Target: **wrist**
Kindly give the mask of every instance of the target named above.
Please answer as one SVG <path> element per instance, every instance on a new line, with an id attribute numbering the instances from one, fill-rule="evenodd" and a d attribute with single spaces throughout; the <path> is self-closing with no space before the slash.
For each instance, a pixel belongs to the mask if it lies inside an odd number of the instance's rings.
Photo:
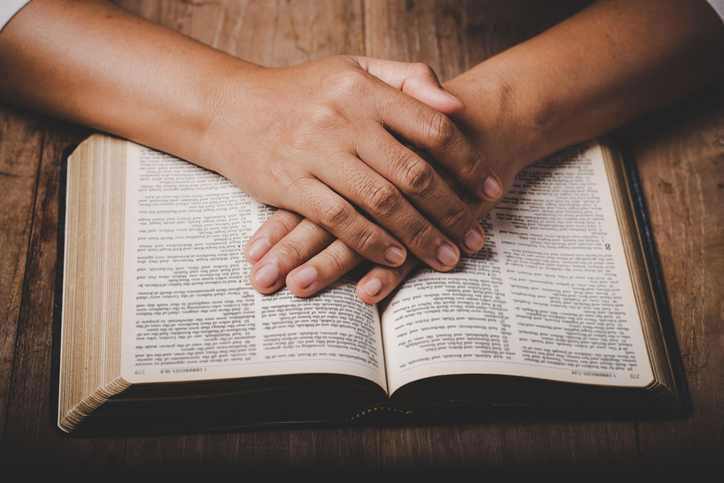
<path id="1" fill-rule="evenodd" d="M 214 75 L 204 74 L 197 86 L 197 109 L 195 110 L 193 123 L 194 129 L 191 140 L 192 157 L 189 161 L 214 171 L 236 182 L 233 170 L 234 160 L 229 157 L 228 146 L 244 139 L 249 133 L 249 127 L 244 124 L 244 120 L 249 121 L 255 118 L 255 111 L 258 107 L 253 96 L 258 92 L 258 82 L 253 81 L 264 71 L 269 69 L 229 56 L 216 63 L 210 71 Z M 189 139 L 182 141 L 188 143 Z"/>
<path id="2" fill-rule="evenodd" d="M 491 59 L 445 83 L 444 88 L 462 101 L 465 106 L 465 114 L 458 123 L 462 131 L 489 161 L 499 165 L 502 177 L 511 172 L 515 174 L 522 169 L 555 151 L 549 123 L 540 121 L 553 118 L 548 112 L 550 106 L 534 98 L 532 89 L 527 89 L 525 83 L 520 81 L 515 74 L 515 70 L 505 66 L 498 66 L 497 59 Z"/>
<path id="3" fill-rule="evenodd" d="M 571 111 L 572 99 L 567 99 L 566 86 L 561 86 L 562 81 L 540 48 L 534 48 L 537 38 L 507 50 L 481 63 L 444 84 L 444 88 L 462 100 L 466 109 L 461 128 L 490 163 L 498 163 L 501 177 L 514 175 L 527 166 L 569 145 L 571 128 L 566 122 L 570 117 L 564 110 L 568 106 Z"/>

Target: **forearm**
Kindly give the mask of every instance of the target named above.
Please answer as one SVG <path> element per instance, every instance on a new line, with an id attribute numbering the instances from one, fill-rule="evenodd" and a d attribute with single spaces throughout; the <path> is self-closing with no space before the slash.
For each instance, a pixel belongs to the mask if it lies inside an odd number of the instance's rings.
<path id="1" fill-rule="evenodd" d="M 109 132 L 183 158 L 225 176 L 257 200 L 283 208 L 294 208 L 353 247 L 361 255 L 382 265 L 397 266 L 404 261 L 408 249 L 435 269 L 450 270 L 458 263 L 461 253 L 473 253 L 483 246 L 482 228 L 473 213 L 439 176 L 431 166 L 397 139 L 402 139 L 427 152 L 457 177 L 469 192 L 479 199 L 495 200 L 502 193 L 495 174 L 482 161 L 479 153 L 442 112 L 455 113 L 464 109 L 460 102 L 444 92 L 428 67 L 349 56 L 339 56 L 276 69 L 253 65 L 207 46 L 164 27 L 136 17 L 102 0 L 34 0 L 17 14 L 0 33 L 0 97 L 25 107 Z"/>
<path id="2" fill-rule="evenodd" d="M 462 100 L 466 107 L 465 115 L 456 122 L 500 177 L 506 191 L 520 169 L 560 149 L 601 135 L 686 96 L 721 75 L 724 68 L 724 25 L 705 1 L 677 0 L 602 0 L 546 32 L 490 59 L 444 84 L 445 88 Z M 297 295 L 308 296 L 322 289 L 360 262 L 360 257 L 337 241 L 320 252 L 329 243 L 328 236 L 316 227 L 280 210 L 252 239 L 269 237 L 268 251 L 254 250 L 246 253 L 255 268 L 272 259 L 284 267 L 288 286 Z M 366 303 L 375 303 L 388 295 L 416 265 L 414 259 L 408 258 L 403 266 L 397 268 L 375 267 L 359 281 L 357 292 Z M 310 270 L 316 271 L 317 282 L 307 286 L 297 280 L 297 275 Z M 475 212 L 480 215 L 491 209 L 495 203 L 481 203 L 467 198 Z M 295 259 L 288 257 L 289 247 L 294 247 Z"/>
<path id="3" fill-rule="evenodd" d="M 512 48 L 482 63 L 445 84 L 445 88 L 460 98 L 466 106 L 466 113 L 461 125 L 468 136 L 487 156 L 512 165 L 517 170 L 562 148 L 605 134 L 637 118 L 677 101 L 720 76 L 724 70 L 724 25 L 706 2 L 686 0 L 611 0 L 598 2 L 539 36 Z"/>
<path id="4" fill-rule="evenodd" d="M 0 97 L 33 110 L 112 133 L 165 151 L 208 167 L 208 162 L 199 151 L 201 138 L 207 126 L 212 101 L 210 95 L 220 75 L 233 69 L 237 74 L 257 67 L 211 48 L 175 32 L 137 17 L 105 1 L 60 1 L 34 0 L 17 14 L 0 34 Z"/>

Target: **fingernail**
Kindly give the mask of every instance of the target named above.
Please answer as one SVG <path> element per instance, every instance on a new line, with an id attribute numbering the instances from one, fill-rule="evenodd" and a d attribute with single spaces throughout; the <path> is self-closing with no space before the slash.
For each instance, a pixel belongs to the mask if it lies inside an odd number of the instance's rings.
<path id="1" fill-rule="evenodd" d="M 302 289 L 306 289 L 311 286 L 317 277 L 317 273 L 315 269 L 310 267 L 306 267 L 301 270 L 292 275 L 292 276 L 297 283 Z"/>
<path id="2" fill-rule="evenodd" d="M 254 260 L 259 260 L 268 252 L 271 247 L 271 244 L 268 238 L 263 237 L 254 241 L 247 249 L 247 255 Z"/>
<path id="3" fill-rule="evenodd" d="M 438 252 L 438 259 L 440 263 L 444 266 L 448 267 L 456 265 L 458 261 L 458 257 L 457 253 L 455 249 L 448 245 L 443 245 Z"/>
<path id="4" fill-rule="evenodd" d="M 274 263 L 268 263 L 262 267 L 256 272 L 254 276 L 257 282 L 264 287 L 269 287 L 273 286 L 276 282 L 278 278 L 278 269 Z"/>
<path id="5" fill-rule="evenodd" d="M 365 283 L 362 288 L 371 296 L 376 296 L 380 291 L 382 287 L 382 284 L 380 280 L 375 278 L 372 278 Z"/>
<path id="6" fill-rule="evenodd" d="M 492 176 L 488 176 L 484 182 L 483 191 L 485 195 L 489 198 L 493 200 L 497 200 L 502 194 L 502 187 L 498 181 Z"/>
<path id="7" fill-rule="evenodd" d="M 395 265 L 398 265 L 403 263 L 405 259 L 405 254 L 402 250 L 397 247 L 390 247 L 385 254 L 385 257 L 387 261 Z"/>
<path id="8" fill-rule="evenodd" d="M 471 250 L 478 251 L 484 244 L 484 237 L 480 230 L 477 227 L 470 230 L 466 236 L 464 242 L 467 248 Z"/>

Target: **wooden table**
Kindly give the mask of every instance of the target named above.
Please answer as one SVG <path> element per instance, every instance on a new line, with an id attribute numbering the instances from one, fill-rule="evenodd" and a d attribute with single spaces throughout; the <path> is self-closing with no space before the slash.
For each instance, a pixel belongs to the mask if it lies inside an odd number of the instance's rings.
<path id="1" fill-rule="evenodd" d="M 724 82 L 621 130 L 617 135 L 631 142 L 644 189 L 695 411 L 688 419 L 671 421 L 510 421 L 436 427 L 319 429 L 185 436 L 72 439 L 55 433 L 49 417 L 51 326 L 55 275 L 59 161 L 64 147 L 89 135 L 88 129 L 50 119 L 0 103 L 0 395 L 0 475 L 9 468 L 28 470 L 64 468 L 107 472 L 165 470 L 184 473 L 236 470 L 243 474 L 322 469 L 358 472 L 411 471 L 476 471 L 497 474 L 555 471 L 615 471 L 682 470 L 686 475 L 705 466 L 721 466 L 724 455 L 724 133 Z M 271 66 L 286 66 L 329 55 L 347 53 L 429 63 L 445 80 L 490 56 L 540 32 L 571 14 L 579 2 L 495 1 L 484 2 L 428 1 L 284 1 L 123 0 L 118 3 L 134 12 L 245 59 Z"/>

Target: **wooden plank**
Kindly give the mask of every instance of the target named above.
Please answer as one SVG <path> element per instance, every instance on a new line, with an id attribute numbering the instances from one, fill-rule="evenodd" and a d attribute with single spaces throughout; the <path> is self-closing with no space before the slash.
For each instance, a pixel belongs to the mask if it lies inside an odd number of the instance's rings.
<path id="1" fill-rule="evenodd" d="M 22 304 L 18 319 L 17 339 L 12 373 L 10 378 L 11 390 L 7 406 L 7 414 L 5 422 L 2 459 L 4 464 L 18 464 L 31 462 L 48 456 L 58 438 L 52 434 L 49 417 L 50 359 L 51 354 L 53 302 L 55 281 L 59 176 L 62 150 L 68 145 L 79 141 L 89 133 L 87 129 L 42 118 L 38 115 L 38 120 L 50 125 L 42 145 L 42 155 L 33 210 L 32 229 L 22 288 Z"/>
<path id="2" fill-rule="evenodd" d="M 442 81 L 448 80 L 496 54 L 536 35 L 567 17 L 569 10 L 564 1 L 540 3 L 520 0 L 501 2 L 495 0 L 458 2 L 454 0 L 441 0 L 434 2 L 419 2 L 398 0 L 387 2 L 367 0 L 365 4 L 365 45 L 368 56 L 410 62 L 422 62 L 430 65 Z"/>
<path id="3" fill-rule="evenodd" d="M 621 469 L 692 468 L 696 465 L 711 466 L 724 457 L 724 377 L 724 289 L 724 209 L 724 83 L 688 101 L 634 124 L 624 132 L 633 142 L 667 284 L 671 305 L 694 401 L 695 415 L 683 421 L 646 422 L 568 421 L 494 421 L 446 426 L 284 430 L 229 434 L 134 438 L 69 438 L 53 433 L 49 421 L 50 322 L 54 281 L 58 159 L 64 145 L 83 136 L 84 131 L 52 121 L 43 142 L 44 118 L 0 105 L 0 168 L 12 176 L 0 175 L 0 234 L 4 249 L 0 262 L 0 331 L 0 428 L 3 468 L 41 463 L 49 467 L 140 473 L 165 469 L 181 474 L 300 472 L 324 469 L 362 473 L 389 471 L 453 473 L 467 471 L 492 475 Z M 429 63 L 444 81 L 492 55 L 531 36 L 564 18 L 572 2 L 497 1 L 332 1 L 278 2 L 221 0 L 211 2 L 122 0 L 117 3 L 140 15 L 183 32 L 234 55 L 269 66 L 287 66 L 328 55 L 350 53 Z"/>
<path id="4" fill-rule="evenodd" d="M 635 145 L 634 155 L 640 174 L 659 256 L 661 260 L 671 309 L 692 398 L 694 413 L 692 417 L 679 421 L 640 424 L 639 435 L 642 458 L 647 465 L 669 464 L 673 461 L 686 467 L 709 466 L 724 460 L 724 419 L 721 412 L 724 407 L 724 292 L 724 157 L 724 80 L 685 101 L 633 124 L 621 134 Z"/>
<path id="5" fill-rule="evenodd" d="M 0 192 L 2 199 L 0 206 L 0 261 L 0 445 L 2 445 L 13 368 L 17 329 L 22 300 L 22 285 L 25 272 L 28 246 L 42 145 L 44 122 L 36 116 L 3 103 L 0 107 Z"/>
<path id="6" fill-rule="evenodd" d="M 129 11 L 183 33 L 204 43 L 247 61 L 270 67 L 285 67 L 333 55 L 344 54 L 363 55 L 362 0 L 348 1 L 338 0 L 330 1 L 308 0 L 290 3 L 279 0 L 271 1 L 171 2 L 120 0 L 115 3 Z"/>

